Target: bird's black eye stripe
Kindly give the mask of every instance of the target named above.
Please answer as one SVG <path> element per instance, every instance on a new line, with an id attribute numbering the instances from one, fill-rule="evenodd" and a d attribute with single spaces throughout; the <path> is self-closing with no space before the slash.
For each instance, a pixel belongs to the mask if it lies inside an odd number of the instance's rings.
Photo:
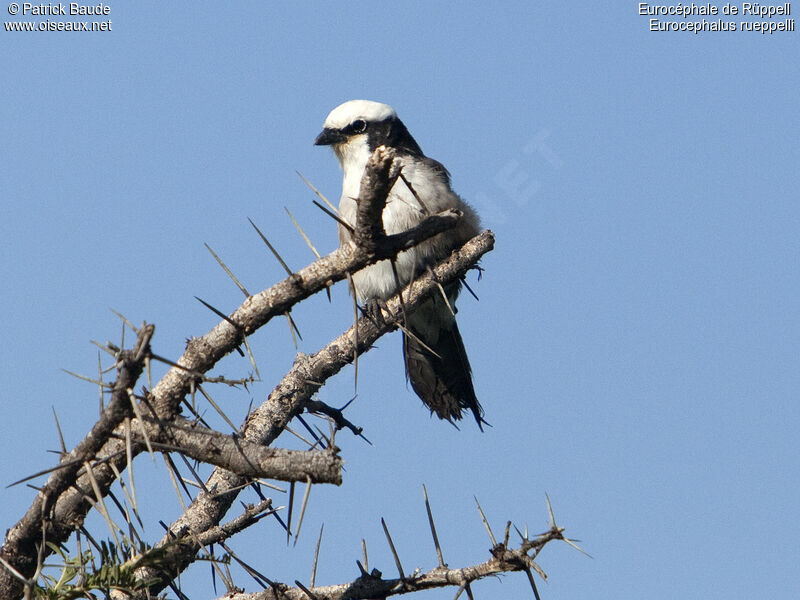
<path id="1" fill-rule="evenodd" d="M 350 134 L 357 134 L 364 133 L 367 128 L 367 122 L 362 119 L 357 119 L 348 125 L 345 129 L 345 133 Z"/>

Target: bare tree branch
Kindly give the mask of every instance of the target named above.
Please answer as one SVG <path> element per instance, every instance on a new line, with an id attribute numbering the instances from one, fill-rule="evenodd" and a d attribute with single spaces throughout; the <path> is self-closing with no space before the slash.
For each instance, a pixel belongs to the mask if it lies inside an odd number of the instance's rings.
<path id="1" fill-rule="evenodd" d="M 35 544 L 41 543 L 42 522 L 47 519 L 53 505 L 61 494 L 74 483 L 79 470 L 86 461 L 94 460 L 97 453 L 106 443 L 115 429 L 131 412 L 130 390 L 134 387 L 144 368 L 145 362 L 150 352 L 150 341 L 154 332 L 154 325 L 145 325 L 139 329 L 136 343 L 131 350 L 122 350 L 117 353 L 117 380 L 113 383 L 111 399 L 88 435 L 70 452 L 62 456 L 60 464 L 66 466 L 53 472 L 22 519 L 7 533 L 6 542 L 0 550 L 0 558 L 25 576 L 31 576 L 36 569 L 38 551 Z M 4 594 L 10 591 L 21 592 L 20 581 L 5 569 L 0 569 L 0 597 L 10 597 Z"/>
<path id="2" fill-rule="evenodd" d="M 386 237 L 380 217 L 391 184 L 392 152 L 378 148 L 365 171 L 353 243 L 347 244 L 266 290 L 247 298 L 243 304 L 204 336 L 188 340 L 186 351 L 150 392 L 146 391 L 140 402 L 134 403 L 133 388 L 150 354 L 149 346 L 153 326 L 137 329 L 140 338 L 132 351 L 120 351 L 121 360 L 110 404 L 87 438 L 62 460 L 63 468 L 56 470 L 25 516 L 9 531 L 0 553 L 0 598 L 18 598 L 24 586 L 14 571 L 24 578 L 35 575 L 39 562 L 53 550 L 42 542 L 62 543 L 80 526 L 98 498 L 102 498 L 133 458 L 143 451 L 150 435 L 133 442 L 129 437 L 152 428 L 121 427 L 120 423 L 134 412 L 140 424 L 148 420 L 164 423 L 174 422 L 188 393 L 220 359 L 238 347 L 247 337 L 277 315 L 284 315 L 294 304 L 369 264 L 388 258 L 457 224 L 461 214 L 452 209 L 429 217 L 412 230 Z M 403 305 L 411 310 L 435 288 L 438 282 L 454 281 L 492 248 L 494 239 L 490 231 L 482 233 L 438 266 L 432 274 L 415 282 L 404 291 L 406 297 L 389 301 L 390 316 L 381 325 L 362 318 L 354 327 L 313 356 L 300 355 L 291 371 L 240 429 L 239 444 L 269 445 L 293 418 L 303 411 L 306 403 L 325 380 L 370 347 L 379 336 L 398 327 Z M 198 538 L 215 529 L 248 478 L 260 474 L 232 464 L 237 460 L 256 464 L 249 450 L 228 451 L 228 441 L 214 439 L 223 444 L 219 461 L 245 475 L 217 467 L 206 488 L 214 493 L 200 492 L 185 514 L 171 526 L 163 544 L 191 533 Z M 194 559 L 196 550 L 175 553 L 175 573 L 179 573 Z M 201 454 L 197 437 L 186 434 L 186 452 Z M 335 466 L 328 453 L 315 452 L 328 457 L 327 467 Z M 299 477 L 314 480 L 309 471 Z"/>
<path id="3" fill-rule="evenodd" d="M 189 541 L 198 543 L 201 547 L 221 542 L 244 530 L 266 516 L 272 515 L 281 507 L 273 508 L 271 499 L 267 499 L 255 505 L 247 506 L 243 513 L 229 522 L 219 526 L 210 529 L 202 534 L 197 536 Z"/>
<path id="4" fill-rule="evenodd" d="M 532 551 L 536 554 L 550 541 L 563 539 L 562 529 L 554 527 L 533 540 L 525 540 L 518 548 L 510 549 L 500 544 L 491 549 L 492 558 L 482 563 L 457 569 L 438 567 L 427 572 L 394 579 L 383 579 L 381 573 L 375 570 L 368 574 L 363 574 L 352 582 L 337 585 L 312 587 L 309 590 L 317 600 L 362 600 L 387 597 L 443 587 L 465 587 L 474 582 L 487 577 L 507 572 L 528 571 L 534 559 L 528 553 Z M 307 592 L 299 588 L 276 583 L 273 588 L 254 593 L 242 593 L 225 595 L 225 600 L 308 600 Z"/>
<path id="5" fill-rule="evenodd" d="M 382 216 L 385 207 L 389 192 L 394 184 L 396 177 L 391 179 L 390 174 L 395 154 L 393 150 L 383 147 L 378 147 L 374 153 L 365 171 L 361 181 L 357 206 L 355 237 L 356 245 L 369 251 L 375 251 L 383 244 L 386 237 Z"/>
<path id="6" fill-rule="evenodd" d="M 380 336 L 397 328 L 403 320 L 403 309 L 412 310 L 438 289 L 437 282 L 446 284 L 459 278 L 487 252 L 493 248 L 494 238 L 491 232 L 485 231 L 468 242 L 429 273 L 413 282 L 402 291 L 404 299 L 401 303 L 400 294 L 388 300 L 383 322 L 377 323 L 368 317 L 363 317 L 351 328 L 313 355 L 299 355 L 292 368 L 270 395 L 266 402 L 251 412 L 242 430 L 243 439 L 269 446 L 292 419 L 303 411 L 306 403 L 328 378 L 334 375 L 353 360 L 356 348 L 359 354 L 368 350 Z M 216 490 L 213 495 L 200 492 L 186 512 L 170 526 L 171 535 L 165 536 L 159 544 L 168 544 L 172 536 L 184 536 L 188 530 L 200 534 L 220 521 L 247 480 L 222 469 L 216 469 L 205 484 L 207 488 Z M 173 553 L 176 574 L 184 570 L 196 558 L 184 548 L 169 549 Z M 157 575 L 151 571 L 142 572 L 142 579 L 150 579 Z M 150 589 L 151 595 L 163 589 L 162 585 Z"/>
<path id="7" fill-rule="evenodd" d="M 246 478 L 260 478 L 306 482 L 310 479 L 313 483 L 329 483 L 340 485 L 342 481 L 341 475 L 342 459 L 333 451 L 300 451 L 271 448 L 205 428 L 194 422 L 178 417 L 171 423 L 155 423 L 145 420 L 144 427 L 154 449 L 181 453 L 188 457 L 223 468 Z M 134 419 L 132 432 L 136 441 L 144 443 L 139 421 Z"/>
<path id="8" fill-rule="evenodd" d="M 412 310 L 437 289 L 437 282 L 444 284 L 460 278 L 487 252 L 493 248 L 494 235 L 487 231 L 475 237 L 426 275 L 415 281 L 387 303 L 388 314 L 380 324 L 368 318 L 361 318 L 352 328 L 312 356 L 299 355 L 292 369 L 270 395 L 267 401 L 252 412 L 241 430 L 243 439 L 266 445 L 271 444 L 291 420 L 303 411 L 306 403 L 328 378 L 353 361 L 355 356 L 368 350 L 380 336 L 397 328 L 403 320 L 404 311 Z M 393 153 L 379 147 L 369 161 L 362 182 L 356 228 L 357 244 L 366 239 L 367 250 L 358 244 L 343 246 L 372 255 L 386 256 L 382 249 L 386 245 L 395 246 L 398 236 L 384 236 L 382 226 L 372 227 L 366 221 L 371 218 L 380 218 L 390 187 L 390 183 L 376 184 L 375 179 L 384 180 L 389 177 Z M 199 533 L 216 526 L 246 482 L 244 478 L 217 468 L 206 482 L 206 488 L 216 490 L 213 496 L 201 492 L 183 515 L 170 526 L 171 535 L 182 535 L 188 531 Z M 176 574 L 182 572 L 195 559 L 195 555 L 180 548 L 173 553 Z M 141 573 L 143 579 L 152 579 L 156 574 L 151 571 Z M 163 589 L 163 584 L 149 589 L 152 595 Z M 159 544 L 169 544 L 169 533 Z"/>

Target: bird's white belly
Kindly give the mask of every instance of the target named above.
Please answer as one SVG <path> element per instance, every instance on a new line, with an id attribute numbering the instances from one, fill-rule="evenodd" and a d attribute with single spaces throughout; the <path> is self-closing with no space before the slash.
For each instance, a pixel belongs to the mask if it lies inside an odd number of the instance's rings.
<path id="1" fill-rule="evenodd" d="M 381 261 L 364 269 L 353 275 L 357 298 L 362 302 L 375 298 L 386 299 L 408 284 L 412 279 L 421 275 L 426 265 L 435 260 L 437 248 L 432 239 L 399 254 L 395 261 L 396 277 L 389 260 Z M 402 181 L 397 181 L 391 191 L 382 215 L 385 232 L 390 235 L 406 231 L 419 224 L 426 215 L 418 200 Z M 425 208 L 433 213 L 457 204 L 457 197 L 447 189 L 432 184 L 430 178 L 419 177 L 413 165 L 405 165 L 404 173 L 409 177 L 416 192 L 424 198 Z M 363 169 L 345 170 L 342 195 L 339 208 L 340 215 L 345 222 L 355 226 L 357 206 L 354 199 L 358 194 Z"/>
<path id="2" fill-rule="evenodd" d="M 398 289 L 397 282 L 399 281 L 400 287 L 407 285 L 414 276 L 418 277 L 419 273 L 415 273 L 416 262 L 413 249 L 399 254 L 395 262 L 396 278 L 389 260 L 380 261 L 354 274 L 353 279 L 359 301 L 363 302 L 374 298 L 387 299 L 396 293 Z"/>

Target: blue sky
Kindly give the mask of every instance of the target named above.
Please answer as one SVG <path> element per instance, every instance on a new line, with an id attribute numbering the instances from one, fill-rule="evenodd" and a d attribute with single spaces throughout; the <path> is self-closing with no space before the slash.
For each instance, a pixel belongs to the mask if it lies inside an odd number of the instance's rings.
<path id="1" fill-rule="evenodd" d="M 207 241 L 253 293 L 284 277 L 246 220 L 252 217 L 294 269 L 313 259 L 283 211 L 288 207 L 323 253 L 336 247 L 335 224 L 312 205 L 313 195 L 294 172 L 298 169 L 331 199 L 338 199 L 341 175 L 332 153 L 311 144 L 329 110 L 346 99 L 365 98 L 391 103 L 427 153 L 448 166 L 456 189 L 474 205 L 498 239 L 481 281 L 471 280 L 481 302 L 462 296 L 458 318 L 490 429 L 482 434 L 469 422 L 460 431 L 431 418 L 404 381 L 399 334 L 385 338 L 360 363 L 358 398 L 349 410 L 375 447 L 346 435 L 337 437 L 347 468 L 342 488 L 314 487 L 299 543 L 288 550 L 278 525 L 269 521 L 232 543 L 235 550 L 273 580 L 307 580 L 320 523 L 325 524 L 317 583 L 338 583 L 356 577 L 362 537 L 367 541 L 371 566 L 395 574 L 379 522 L 385 516 L 407 571 L 436 566 L 420 486 L 427 485 L 447 563 L 454 567 L 488 559 L 489 543 L 473 504 L 476 495 L 497 532 L 509 519 L 536 532 L 547 528 L 546 492 L 560 521 L 594 558 L 589 559 L 564 545 L 547 547 L 538 560 L 551 578 L 539 588 L 545 598 L 798 597 L 800 426 L 800 214 L 798 164 L 800 66 L 798 33 L 653 33 L 635 3 L 508 3 L 492 8 L 419 3 L 337 6 L 315 3 L 169 3 L 111 2 L 111 32 L 0 32 L 5 82 L 0 91 L 2 217 L 0 395 L 5 452 L 0 479 L 5 484 L 53 464 L 57 438 L 51 410 L 57 411 L 68 445 L 77 443 L 96 416 L 97 390 L 60 370 L 94 374 L 98 357 L 89 339 L 119 341 L 121 324 L 109 309 L 156 324 L 155 352 L 176 358 L 188 336 L 204 334 L 218 321 L 193 295 L 231 312 L 243 299 L 202 244 Z M 247 391 L 218 390 L 216 399 L 238 420 L 251 402 L 260 404 L 292 362 L 295 351 L 285 322 L 274 322 L 250 339 L 264 382 Z M 335 288 L 331 305 L 322 295 L 295 310 L 303 352 L 313 352 L 349 325 L 352 313 L 345 288 Z M 165 472 L 144 455 L 135 463 L 140 486 L 151 481 L 159 496 L 145 512 L 147 536 L 160 537 L 159 518 L 170 521 L 180 510 Z M 476 597 L 530 598 L 525 576 L 517 574 L 475 585 Z M 0 490 L 3 530 L 18 519 L 33 498 L 23 486 Z M 353 372 L 349 368 L 322 390 L 321 399 L 338 406 L 353 396 Z M 190 598 L 214 598 L 205 564 L 183 580 Z M 233 377 L 249 373 L 249 363 L 231 356 L 217 370 Z M 420 598 L 452 598 L 449 590 L 427 593 Z"/>

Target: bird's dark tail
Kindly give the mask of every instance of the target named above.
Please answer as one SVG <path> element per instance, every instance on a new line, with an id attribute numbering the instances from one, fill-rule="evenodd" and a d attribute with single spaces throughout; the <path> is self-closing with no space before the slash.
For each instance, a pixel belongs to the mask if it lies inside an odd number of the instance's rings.
<path id="1" fill-rule="evenodd" d="M 463 409 L 471 410 L 481 430 L 483 430 L 483 410 L 475 394 L 471 376 L 471 367 L 455 320 L 441 298 L 434 298 L 409 316 L 406 328 L 409 333 L 404 333 L 404 354 L 407 377 L 416 393 L 431 411 L 436 413 L 438 417 L 453 422 L 461 419 Z"/>

